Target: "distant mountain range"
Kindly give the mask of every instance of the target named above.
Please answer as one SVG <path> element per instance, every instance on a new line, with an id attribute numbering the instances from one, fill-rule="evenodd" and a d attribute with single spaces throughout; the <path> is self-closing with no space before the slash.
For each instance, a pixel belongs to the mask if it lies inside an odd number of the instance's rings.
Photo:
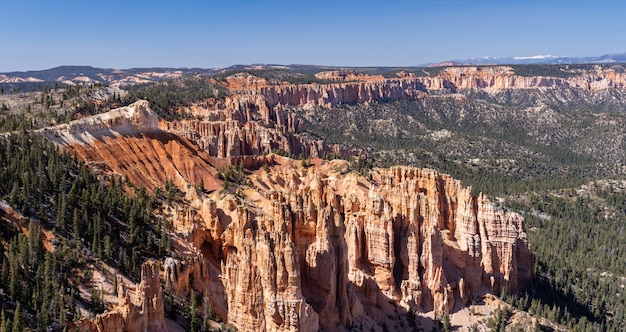
<path id="1" fill-rule="evenodd" d="M 114 86 L 119 85 L 129 85 L 154 82 L 177 77 L 190 73 L 213 74 L 220 69 L 188 68 L 143 68 L 117 69 L 97 68 L 89 66 L 60 66 L 51 69 L 36 71 L 14 72 L 0 73 L 0 83 L 11 84 L 26 84 L 55 83 L 55 82 L 67 84 L 88 83 L 94 84 L 99 83 L 106 84 Z"/>
<path id="2" fill-rule="evenodd" d="M 234 65 L 227 68 L 139 68 L 123 69 L 97 68 L 89 66 L 61 66 L 46 70 L 0 73 L 0 84 L 12 86 L 30 90 L 44 84 L 58 83 L 69 84 L 88 83 L 93 84 L 100 83 L 112 86 L 120 86 L 155 82 L 179 77 L 185 74 L 196 73 L 206 75 L 212 75 L 221 71 L 258 70 L 262 69 L 289 70 L 296 72 L 311 74 L 316 72 L 348 67 L 341 67 L 306 65 L 251 64 L 253 65 Z M 597 64 L 626 63 L 626 53 L 589 57 L 571 57 L 548 55 L 540 55 L 519 57 L 488 57 L 460 60 L 455 60 L 412 67 L 363 67 L 353 68 L 359 71 L 374 74 L 384 73 L 393 70 L 409 70 L 420 67 L 479 65 L 511 65 L 534 64 Z"/>
<path id="3" fill-rule="evenodd" d="M 601 56 L 583 57 L 575 57 L 548 55 L 521 56 L 511 57 L 485 57 L 462 60 L 452 60 L 439 63 L 426 64 L 425 66 L 444 66 L 467 65 L 489 65 L 542 64 L 591 64 L 614 63 L 626 63 L 626 53 L 620 53 L 618 54 L 606 54 Z"/>

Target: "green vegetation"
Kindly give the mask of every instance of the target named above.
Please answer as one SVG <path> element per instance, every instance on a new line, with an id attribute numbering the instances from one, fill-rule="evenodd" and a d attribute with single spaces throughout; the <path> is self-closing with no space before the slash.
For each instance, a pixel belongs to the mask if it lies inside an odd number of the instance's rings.
<path id="1" fill-rule="evenodd" d="M 230 164 L 224 167 L 219 168 L 217 173 L 215 177 L 223 182 L 223 191 L 227 190 L 233 185 L 236 187 L 245 183 L 247 174 L 242 161 L 237 161 L 233 164 Z"/>
<path id="2" fill-rule="evenodd" d="M 572 191 L 562 191 L 542 196 L 536 195 L 520 200 L 512 200 L 509 204 L 511 208 L 524 212 L 530 245 L 537 258 L 535 287 L 530 298 L 510 298 L 509 301 L 522 309 L 530 311 L 580 331 L 588 330 L 593 328 L 605 331 L 623 331 L 626 327 L 626 299 L 620 295 L 626 283 L 626 262 L 622 259 L 626 254 L 623 238 L 626 227 L 626 192 L 610 187 L 593 186 L 583 193 Z"/>
<path id="3" fill-rule="evenodd" d="M 450 317 L 449 313 L 445 313 L 441 321 L 441 331 L 444 332 L 451 332 L 451 326 Z"/>
<path id="4" fill-rule="evenodd" d="M 489 318 L 487 324 L 491 332 L 506 332 L 506 326 L 511 315 L 511 312 L 507 308 L 503 309 L 499 306 L 497 307 L 492 317 Z"/>
<path id="5" fill-rule="evenodd" d="M 42 91 L 46 89 L 57 88 L 64 88 L 67 86 L 62 83 L 52 81 L 50 82 L 28 82 L 6 83 L 0 83 L 0 94 L 17 93 L 29 92 Z"/>
<path id="6" fill-rule="evenodd" d="M 166 81 L 158 83 L 153 83 L 130 86 L 126 88 L 128 93 L 126 96 L 117 96 L 110 101 L 122 105 L 127 105 L 138 100 L 144 99 L 150 102 L 151 108 L 162 118 L 168 121 L 183 118 L 189 116 L 180 108 L 191 106 L 192 102 L 201 101 L 210 98 L 222 98 L 226 96 L 227 92 L 222 86 L 210 83 L 205 79 L 198 76 L 188 75 L 180 79 Z"/>
<path id="7" fill-rule="evenodd" d="M 581 70 L 589 70 L 596 66 L 608 67 L 607 65 L 589 64 L 527 64 L 523 65 L 509 65 L 517 75 L 529 77 L 538 76 L 550 77 L 567 78 L 577 75 Z M 621 72 L 625 69 L 620 65 L 610 65 L 612 69 Z"/>
<path id="8" fill-rule="evenodd" d="M 383 76 L 387 78 L 392 78 L 397 77 L 397 73 L 404 72 L 413 74 L 419 77 L 431 77 L 436 76 L 442 72 L 442 71 L 448 67 L 443 66 L 439 67 L 420 67 L 400 68 L 394 69 L 383 73 Z"/>
<path id="9" fill-rule="evenodd" d="M 575 331 L 626 331 L 626 260 L 626 245 L 623 240 L 626 226 L 626 186 L 605 185 L 609 178 L 620 184 L 626 159 L 623 138 L 626 134 L 626 94 L 619 91 L 587 92 L 567 88 L 548 90 L 511 90 L 493 94 L 482 91 L 460 91 L 461 96 L 438 92 L 426 99 L 372 103 L 365 105 L 343 105 L 335 109 L 291 110 L 304 121 L 305 135 L 366 150 L 368 158 L 351 158 L 346 172 L 355 171 L 366 176 L 374 165 L 402 164 L 432 168 L 452 175 L 479 192 L 503 198 L 502 208 L 522 213 L 526 220 L 527 236 L 536 257 L 534 286 L 528 293 L 503 295 L 505 300 L 514 306 L 568 327 Z M 105 310 L 102 290 L 94 287 L 88 299 L 79 298 L 78 283 L 92 278 L 86 265 L 100 260 L 136 279 L 141 262 L 148 257 L 162 257 L 172 250 L 166 223 L 153 212 L 163 204 L 169 205 L 182 197 L 170 180 L 151 195 L 120 177 L 99 178 L 89 167 L 40 138 L 25 131 L 43 126 L 49 119 L 63 122 L 146 99 L 162 119 L 170 120 L 188 117 L 183 108 L 208 98 L 224 98 L 227 92 L 219 85 L 198 76 L 186 76 L 180 79 L 128 87 L 126 95 L 116 93 L 98 102 L 88 96 L 105 87 L 80 85 L 51 88 L 45 85 L 2 86 L 2 94 L 35 91 L 32 103 L 15 108 L 0 103 L 0 130 L 17 132 L 0 140 L 0 197 L 25 217 L 16 222 L 28 235 L 7 221 L 0 224 L 0 330 L 62 330 L 65 322 L 78 318 L 77 302 L 95 314 Z M 167 297 L 170 318 L 184 317 L 193 331 L 207 330 L 209 319 L 217 318 L 207 299 L 192 293 L 189 303 L 177 302 L 170 291 Z M 276 82 L 325 84 L 331 81 L 315 79 L 314 73 L 331 68 L 305 67 L 302 71 L 281 68 L 228 70 L 212 77 L 218 81 L 243 72 Z M 513 65 L 516 75 L 568 78 L 591 65 Z M 220 169 L 217 175 L 227 189 L 245 184 L 247 174 L 241 161 Z M 436 76 L 444 67 L 428 68 L 362 68 L 366 71 L 394 77 L 401 69 L 419 76 Z M 510 311 L 499 308 L 488 322 L 491 331 L 502 331 L 509 321 Z M 42 233 L 50 230 L 56 239 L 49 244 L 55 251 L 44 250 Z M 418 330 L 413 311 L 407 315 L 409 327 Z M 441 320 L 443 330 L 451 329 L 448 315 Z M 311 167 L 311 160 L 300 155 L 302 167 Z M 580 189 L 592 180 L 598 185 Z M 536 321 L 535 330 L 545 328 Z M 224 331 L 235 327 L 224 323 Z M 203 182 L 196 189 L 202 192 Z"/>
<path id="10" fill-rule="evenodd" d="M 572 69 L 582 69 L 586 67 L 591 67 L 588 65 L 558 65 L 536 64 L 530 65 L 511 65 L 516 75 L 525 76 L 525 77 L 542 76 L 549 77 L 568 78 L 573 76 L 577 73 Z"/>
<path id="11" fill-rule="evenodd" d="M 499 111 L 500 105 L 491 105 L 482 101 L 460 101 L 441 97 L 426 101 L 396 101 L 385 103 L 373 103 L 369 105 L 344 105 L 336 109 L 318 109 L 314 111 L 293 110 L 305 121 L 305 130 L 314 137 L 321 138 L 330 143 L 348 144 L 371 152 L 372 157 L 382 166 L 405 164 L 436 169 L 458 178 L 478 191 L 493 195 L 519 194 L 531 190 L 551 190 L 581 184 L 605 169 L 597 167 L 599 161 L 596 157 L 578 152 L 576 142 L 548 142 L 540 140 L 523 125 L 527 118 L 515 118 L 505 112 L 498 118 L 483 122 L 480 116 Z M 565 128 L 557 128 L 566 136 L 572 134 Z M 463 117 L 458 113 L 475 114 Z M 605 175 L 615 175 L 607 170 Z"/>
<path id="12" fill-rule="evenodd" d="M 217 80 L 222 80 L 227 77 L 242 73 L 247 73 L 251 75 L 266 79 L 268 82 L 275 83 L 285 82 L 293 84 L 309 84 L 313 83 L 322 84 L 334 83 L 334 81 L 321 79 L 316 78 L 313 73 L 307 73 L 297 72 L 290 69 L 278 69 L 271 68 L 267 69 L 251 69 L 229 70 L 221 72 L 212 77 Z"/>
<path id="13" fill-rule="evenodd" d="M 8 132 L 22 130 L 28 130 L 35 129 L 35 126 L 32 120 L 27 119 L 24 113 L 18 115 L 12 114 L 7 114 L 0 117 L 0 132 Z"/>
<path id="14" fill-rule="evenodd" d="M 36 318 L 22 322 L 33 329 L 43 329 L 48 326 L 60 331 L 65 322 L 77 318 L 76 301 L 81 301 L 78 293 L 79 273 L 88 261 L 98 259 L 116 267 L 123 273 L 138 279 L 141 261 L 170 245 L 168 236 L 162 237 L 165 225 L 153 223 L 152 212 L 157 205 L 156 197 L 151 197 L 142 189 L 136 189 L 133 195 L 128 193 L 122 180 L 114 177 L 107 182 L 100 181 L 89 167 L 67 153 L 61 152 L 45 140 L 22 131 L 18 134 L 0 140 L 0 196 L 25 217 L 19 223 L 29 229 L 28 238 L 5 221 L 1 223 L 4 242 L 0 249 L 7 248 L 0 252 L 0 293 L 3 299 L 0 303 L 7 316 L 16 316 L 18 302 L 24 315 Z M 55 236 L 53 253 L 42 250 L 41 229 L 51 230 Z M 96 289 L 88 306 L 95 313 L 103 311 L 102 294 Z"/>
<path id="15" fill-rule="evenodd" d="M 69 108 L 67 112 L 60 114 L 54 119 L 58 122 L 68 122 L 77 118 L 98 114 L 116 108 L 128 105 L 139 100 L 146 100 L 150 102 L 150 107 L 162 118 L 168 121 L 190 117 L 188 113 L 183 110 L 193 103 L 211 98 L 224 98 L 228 92 L 220 85 L 211 83 L 207 80 L 196 75 L 186 75 L 181 78 L 155 83 L 141 84 L 125 87 L 126 94 L 114 92 L 104 99 L 91 97 L 95 92 L 102 88 L 100 84 L 84 86 L 80 84 L 68 87 L 64 90 L 61 100 L 55 101 L 44 89 L 42 93 L 40 102 L 48 108 L 52 105 L 65 103 Z M 72 99 L 71 103 L 65 102 Z"/>
<path id="16" fill-rule="evenodd" d="M 88 98 L 88 95 L 107 88 L 100 85 L 81 85 L 67 86 L 63 84 L 55 84 L 51 85 L 38 83 L 37 88 L 23 93 L 19 93 L 12 91 L 6 94 L 0 95 L 2 102 L 0 108 L 0 131 L 14 131 L 24 129 L 28 130 L 41 128 L 55 123 L 64 122 L 71 120 L 81 112 L 80 107 Z"/>

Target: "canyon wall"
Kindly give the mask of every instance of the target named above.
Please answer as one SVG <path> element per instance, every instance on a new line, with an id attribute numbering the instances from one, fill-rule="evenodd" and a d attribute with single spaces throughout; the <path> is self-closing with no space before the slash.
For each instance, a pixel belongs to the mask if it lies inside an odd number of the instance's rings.
<path id="1" fill-rule="evenodd" d="M 149 133 L 158 129 L 158 115 L 150 109 L 147 101 L 141 100 L 125 107 L 119 108 L 108 112 L 69 122 L 69 123 L 41 129 L 36 132 L 59 144 L 64 145 L 71 145 L 77 143 L 90 143 L 102 136 L 109 136 L 132 135 L 136 133 Z"/>
<path id="2" fill-rule="evenodd" d="M 228 306 L 228 320 L 245 330 L 264 329 L 270 331 L 301 330 L 317 322 L 323 330 L 342 330 L 352 326 L 369 328 L 381 322 L 398 329 L 404 328 L 397 309 L 387 308 L 390 302 L 398 304 L 406 312 L 410 310 L 421 312 L 434 310 L 438 316 L 450 311 L 456 303 L 467 303 L 473 297 L 489 292 L 499 293 L 505 285 L 512 292 L 529 286 L 532 276 L 533 262 L 519 215 L 496 211 L 486 197 L 473 195 L 456 180 L 433 171 L 402 167 L 375 170 L 371 181 L 354 173 L 342 174 L 348 163 L 332 161 L 311 168 L 273 167 L 268 172 L 260 171 L 251 176 L 253 189 L 244 190 L 245 198 L 235 207 L 224 206 L 216 200 L 217 209 L 232 220 L 219 236 L 224 255 L 222 274 Z"/>
<path id="3" fill-rule="evenodd" d="M 495 67 L 485 66 L 483 67 L 453 67 L 444 69 L 441 73 L 435 76 L 419 78 L 423 83 L 427 90 L 433 90 L 450 89 L 454 90 L 483 89 L 495 92 L 510 89 L 551 88 L 568 87 L 586 90 L 600 90 L 614 88 L 622 89 L 626 87 L 626 73 L 618 72 L 613 69 L 596 66 L 591 70 L 568 74 L 563 72 L 561 77 L 516 75 L 512 67 L 501 66 Z"/>
<path id="4" fill-rule="evenodd" d="M 233 194 L 215 193 L 195 201 L 195 213 L 180 215 L 174 225 L 200 255 L 185 262 L 168 259 L 165 264 L 165 283 L 177 293 L 185 294 L 192 288 L 211 296 L 212 309 L 242 330 L 286 331 L 342 331 L 352 327 L 378 330 L 383 324 L 394 331 L 406 329 L 404 316 L 410 311 L 421 312 L 433 311 L 439 317 L 457 307 L 465 305 L 487 293 L 499 294 L 505 286 L 511 293 L 530 286 L 534 264 L 519 215 L 496 210 L 484 195 L 476 196 L 451 177 L 431 170 L 402 167 L 373 170 L 367 178 L 350 171 L 348 162 L 315 160 L 312 167 L 302 167 L 299 162 L 271 155 L 273 165 L 266 170 L 260 169 L 249 175 L 250 184 Z"/>
<path id="5" fill-rule="evenodd" d="M 222 101 L 211 100 L 191 108 L 197 118 L 170 122 L 159 121 L 144 101 L 126 108 L 39 132 L 95 165 L 106 165 L 110 171 L 126 175 L 132 183 L 151 189 L 170 180 L 185 193 L 184 206 L 174 206 L 167 212 L 177 236 L 186 241 L 178 244 L 182 260 L 169 259 L 163 262 L 163 276 L 166 286 L 182 298 L 192 289 L 208 296 L 216 313 L 242 330 L 291 331 L 344 330 L 354 327 L 379 330 L 384 325 L 393 329 L 404 329 L 408 311 L 433 312 L 438 316 L 487 292 L 499 293 L 505 285 L 511 292 L 527 287 L 531 282 L 533 263 L 520 216 L 496 210 L 484 195 L 475 196 L 457 181 L 434 171 L 403 167 L 373 170 L 364 177 L 350 170 L 349 162 L 314 159 L 311 167 L 273 154 L 263 157 L 258 155 L 278 148 L 295 155 L 298 151 L 306 156 L 346 152 L 342 148 L 311 140 L 300 134 L 301 124 L 288 107 L 328 107 L 339 103 L 425 97 L 423 81 L 410 77 L 379 81 L 333 83 L 328 85 L 273 86 L 230 96 Z M 117 309 L 82 324 L 92 332 L 109 325 L 126 326 L 129 331 L 158 330 L 163 327 L 161 284 L 144 289 L 139 301 L 123 294 Z M 256 158 L 258 165 L 249 169 L 244 185 L 226 189 L 216 176 L 216 166 L 224 159 L 247 155 Z M 155 285 L 154 276 L 158 274 L 153 265 L 145 271 Z M 201 181 L 209 193 L 197 191 L 195 187 Z"/>
<path id="6" fill-rule="evenodd" d="M 496 93 L 512 89 L 543 89 L 568 88 L 589 91 L 626 88 L 626 74 L 613 69 L 598 66 L 591 69 L 562 73 L 560 77 L 517 75 L 513 68 L 505 66 L 447 67 L 434 76 L 418 76 L 413 73 L 400 72 L 393 78 L 385 78 L 380 75 L 368 75 L 349 70 L 317 73 L 315 77 L 332 82 L 324 84 L 315 83 L 305 84 L 270 83 L 262 78 L 244 73 L 239 73 L 217 81 L 230 91 L 231 95 L 222 100 L 209 100 L 198 103 L 189 109 L 196 119 L 173 122 L 160 122 L 161 129 L 189 139 L 211 155 L 222 158 L 257 155 L 274 151 L 280 151 L 293 156 L 309 156 L 313 157 L 363 155 L 363 151 L 357 151 L 345 146 L 328 144 L 320 140 L 315 140 L 303 134 L 305 126 L 296 112 L 311 111 L 318 107 L 329 108 L 343 104 L 353 104 L 399 100 L 412 100 L 429 98 L 431 94 L 452 93 L 475 90 L 479 90 Z"/>
<path id="7" fill-rule="evenodd" d="M 259 93 L 265 97 L 268 106 L 285 105 L 298 106 L 307 109 L 311 109 L 317 107 L 329 107 L 344 103 L 362 103 L 366 102 L 405 99 L 414 99 L 424 95 L 424 85 L 420 80 L 412 79 L 396 78 L 398 79 L 390 79 L 374 81 L 363 81 L 339 83 L 323 84 L 289 85 L 279 85 L 260 88 Z"/>
<path id="8" fill-rule="evenodd" d="M 172 133 L 185 138 L 195 143 L 210 155 L 221 158 L 228 158 L 242 156 L 256 156 L 273 152 L 284 153 L 295 157 L 300 156 L 322 157 L 335 155 L 342 156 L 358 155 L 358 151 L 336 144 L 328 144 L 319 139 L 315 139 L 302 135 L 302 121 L 292 112 L 285 110 L 282 106 L 269 107 L 264 96 L 254 95 L 234 95 L 228 97 L 223 101 L 212 100 L 195 105 L 190 110 L 197 119 L 187 119 L 174 122 L 161 121 L 159 127 L 164 131 Z"/>
<path id="9" fill-rule="evenodd" d="M 417 76 L 413 73 L 399 72 L 395 78 L 385 78 L 380 75 L 366 75 L 351 71 L 337 71 L 316 73 L 317 78 L 326 79 L 335 82 L 327 84 L 269 84 L 265 80 L 244 74 L 229 79 L 227 87 L 237 94 L 262 95 L 268 108 L 290 105 L 307 109 L 318 107 L 330 107 L 345 103 L 359 103 L 405 99 L 425 98 L 431 92 L 442 90 L 452 91 L 474 89 L 482 89 L 493 92 L 509 89 L 551 88 L 568 87 L 585 90 L 598 90 L 616 88 L 621 89 L 626 88 L 626 73 L 614 69 L 597 66 L 591 69 L 563 73 L 558 77 L 517 75 L 512 67 L 502 66 L 475 66 L 471 67 L 450 67 L 433 76 Z"/>
<path id="10" fill-rule="evenodd" d="M 212 158 L 206 153 L 197 150 L 193 143 L 182 137 L 160 130 L 158 115 L 150 109 L 147 101 L 139 101 L 127 106 L 109 112 L 73 121 L 69 123 L 42 129 L 36 132 L 75 153 L 81 159 L 92 162 L 94 167 L 101 168 L 132 178 L 135 185 L 146 188 L 150 193 L 157 186 L 164 188 L 166 182 L 170 181 L 182 189 L 204 183 L 204 189 L 209 191 L 218 189 L 221 185 L 215 178 L 216 172 Z"/>

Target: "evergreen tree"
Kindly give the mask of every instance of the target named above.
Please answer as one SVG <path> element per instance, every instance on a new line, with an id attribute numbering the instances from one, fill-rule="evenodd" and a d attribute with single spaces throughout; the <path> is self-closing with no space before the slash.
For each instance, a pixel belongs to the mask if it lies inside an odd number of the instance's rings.
<path id="1" fill-rule="evenodd" d="M 24 328 L 23 320 L 20 303 L 18 302 L 15 310 L 13 319 L 12 332 L 23 332 Z"/>
<path id="2" fill-rule="evenodd" d="M 190 296 L 190 305 L 189 309 L 190 325 L 190 331 L 192 332 L 196 332 L 200 331 L 200 323 L 197 316 L 198 311 L 197 304 L 197 298 L 196 294 L 192 289 Z"/>
<path id="3" fill-rule="evenodd" d="M 80 232 L 80 222 L 79 213 L 77 208 L 75 208 L 73 214 L 73 230 L 74 244 L 77 252 L 80 251 L 81 246 L 80 237 L 81 237 Z"/>
<path id="4" fill-rule="evenodd" d="M 0 332 L 8 332 L 7 323 L 7 317 L 6 317 L 4 309 L 0 309 L 1 310 L 0 315 Z"/>
<path id="5" fill-rule="evenodd" d="M 445 313 L 442 319 L 442 331 L 445 332 L 450 332 L 451 330 L 451 325 L 449 313 Z"/>

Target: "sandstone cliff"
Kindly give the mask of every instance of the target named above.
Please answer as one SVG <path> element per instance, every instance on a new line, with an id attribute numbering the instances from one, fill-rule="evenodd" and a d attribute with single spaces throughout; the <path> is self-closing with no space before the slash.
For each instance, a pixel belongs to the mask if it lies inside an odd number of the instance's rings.
<path id="1" fill-rule="evenodd" d="M 272 85 L 264 80 L 248 75 L 241 75 L 229 78 L 225 86 L 238 94 L 263 96 L 267 108 L 290 106 L 307 108 L 335 106 L 344 103 L 358 103 L 404 99 L 424 98 L 432 91 L 446 90 L 450 91 L 477 89 L 493 92 L 511 89 L 556 88 L 564 86 L 584 90 L 599 90 L 613 88 L 622 89 L 626 87 L 626 73 L 596 65 L 589 70 L 572 71 L 559 77 L 541 76 L 525 76 L 516 74 L 513 68 L 504 66 L 456 67 L 445 68 L 438 75 L 419 77 L 414 74 L 402 72 L 394 78 L 385 78 L 380 75 L 368 75 L 350 71 L 337 71 L 316 73 L 317 78 L 331 80 L 338 83 L 322 84 L 280 84 Z"/>
<path id="2" fill-rule="evenodd" d="M 273 144 L 287 133 L 297 130 L 297 120 L 281 114 L 281 107 L 270 107 L 261 99 L 234 96 L 221 104 L 207 104 L 201 111 L 205 122 L 192 120 L 156 125 L 151 111 L 142 103 L 91 119 L 41 132 L 86 160 L 127 176 L 131 182 L 143 186 L 163 185 L 170 179 L 186 194 L 183 205 L 173 206 L 167 213 L 178 236 L 187 241 L 179 243 L 182 260 L 163 261 L 165 285 L 182 298 L 192 289 L 206 295 L 216 313 L 242 330 L 293 331 L 344 330 L 353 327 L 380 329 L 381 324 L 402 330 L 407 310 L 432 311 L 439 315 L 486 292 L 499 292 L 506 285 L 511 292 L 530 284 L 533 264 L 520 216 L 495 210 L 486 197 L 474 195 L 457 181 L 434 171 L 402 167 L 373 170 L 367 178 L 350 171 L 348 162 L 313 160 L 315 166 L 305 167 L 298 162 L 275 155 L 256 157 L 245 185 L 219 192 L 198 193 L 193 186 L 203 180 L 206 189 L 223 186 L 215 177 L 218 158 L 249 154 L 254 155 L 264 149 L 245 150 L 259 142 Z M 135 293 L 120 289 L 119 307 L 81 325 L 93 332 L 119 325 L 130 331 L 161 330 L 163 326 L 162 293 L 156 263 L 149 263 L 142 268 L 143 280 Z M 137 113 L 150 123 L 144 126 L 134 121 Z M 216 141 L 220 128 L 227 128 L 229 132 Z M 257 125 L 253 135 L 243 132 Z M 265 131 L 268 136 L 261 138 L 254 136 Z M 240 141 L 223 142 L 236 136 Z"/>
<path id="3" fill-rule="evenodd" d="M 312 329 L 322 328 L 329 330 L 347 328 L 351 326 L 372 327 L 375 321 L 402 329 L 399 318 L 388 318 L 395 312 L 380 304 L 392 302 L 417 311 L 434 311 L 438 316 L 451 310 L 456 302 L 466 303 L 471 296 L 478 296 L 487 291 L 498 293 L 505 285 L 512 291 L 529 286 L 533 263 L 525 237 L 520 216 L 496 211 L 484 196 L 473 197 L 470 190 L 448 176 L 433 171 L 401 167 L 375 170 L 371 181 L 353 173 L 341 174 L 347 163 L 334 161 L 312 168 L 274 167 L 269 172 L 259 171 L 252 176 L 253 185 L 244 191 L 245 198 L 234 209 L 231 202 L 224 204 L 215 197 L 217 209 L 232 220 L 224 229 L 219 241 L 223 249 L 222 278 L 228 305 L 228 319 L 245 330 L 263 328 L 270 331 Z"/>
<path id="4" fill-rule="evenodd" d="M 587 91 L 615 88 L 623 90 L 626 86 L 626 74 L 613 69 L 597 66 L 589 70 L 565 72 L 559 77 L 518 75 L 510 66 L 484 66 L 480 67 L 452 67 L 444 69 L 436 75 L 419 77 L 412 73 L 401 72 L 393 78 L 385 78 L 380 75 L 368 75 L 351 71 L 333 71 L 317 73 L 316 78 L 331 81 L 327 84 L 293 84 L 281 83 L 271 84 L 263 78 L 244 73 L 239 73 L 214 82 L 221 84 L 232 92 L 224 101 L 208 100 L 197 104 L 189 109 L 196 119 L 169 123 L 161 122 L 161 128 L 194 142 L 211 155 L 222 158 L 257 155 L 274 151 L 281 151 L 294 156 L 304 156 L 321 157 L 327 155 L 358 155 L 364 152 L 351 150 L 347 147 L 328 144 L 319 140 L 314 140 L 303 134 L 306 126 L 297 114 L 298 110 L 313 110 L 320 107 L 327 108 L 343 104 L 355 104 L 396 100 L 427 99 L 436 94 L 477 90 L 496 93 L 513 89 L 553 89 L 562 87 Z"/>
<path id="5" fill-rule="evenodd" d="M 626 87 L 626 75 L 613 69 L 596 66 L 593 70 L 576 73 L 567 78 L 544 76 L 523 76 L 515 74 L 511 67 L 503 66 L 487 67 L 453 67 L 444 69 L 441 73 L 433 77 L 420 78 L 427 90 L 433 90 L 450 89 L 454 90 L 483 89 L 493 92 L 511 89 L 548 88 L 568 87 L 586 90 L 600 90 L 612 88 L 622 89 Z"/>
<path id="6" fill-rule="evenodd" d="M 199 103 L 189 110 L 198 118 L 173 122 L 162 121 L 159 125 L 162 130 L 186 138 L 199 146 L 211 156 L 222 158 L 228 158 L 242 156 L 256 156 L 273 152 L 280 152 L 295 156 L 304 156 L 321 157 L 325 155 L 340 155 L 344 156 L 353 155 L 359 153 L 344 146 L 327 144 L 319 139 L 315 140 L 301 134 L 302 130 L 302 122 L 294 113 L 286 111 L 282 106 L 273 107 L 268 105 L 267 101 L 263 96 L 253 95 L 233 95 L 222 101 L 210 100 L 204 103 Z"/>
<path id="7" fill-rule="evenodd" d="M 84 318 L 76 323 L 76 330 L 81 331 L 96 332 L 119 331 L 136 331 L 159 332 L 167 330 L 164 318 L 164 309 L 163 294 L 161 286 L 158 262 L 154 261 L 146 261 L 141 268 L 141 282 L 137 285 L 125 285 L 122 278 L 118 276 L 118 304 L 111 310 L 97 316 L 92 320 Z"/>
<path id="8" fill-rule="evenodd" d="M 197 150 L 187 139 L 163 131 L 158 128 L 158 116 L 150 108 L 146 101 L 139 101 L 128 106 L 105 113 L 64 124 L 39 130 L 38 133 L 76 153 L 81 158 L 133 179 L 134 184 L 147 188 L 150 193 L 157 185 L 163 188 L 167 180 L 182 188 L 203 183 L 205 190 L 215 190 L 221 186 L 215 178 L 215 171 L 210 155 Z"/>
<path id="9" fill-rule="evenodd" d="M 196 213 L 179 217 L 175 225 L 195 247 L 202 258 L 181 262 L 171 260 L 166 263 L 165 278 L 168 286 L 184 295 L 191 287 L 211 295 L 212 306 L 223 317 L 243 330 L 292 331 L 343 330 L 349 327 L 379 328 L 382 323 L 396 329 L 405 328 L 403 315 L 410 310 L 421 312 L 434 311 L 438 316 L 488 292 L 498 294 L 505 286 L 512 292 L 529 286 L 532 277 L 533 259 L 528 247 L 520 216 L 495 210 L 484 195 L 474 196 L 456 180 L 433 171 L 402 167 L 374 170 L 369 179 L 348 171 L 348 162 L 315 160 L 315 167 L 305 168 L 286 158 L 270 156 L 275 165 L 266 171 L 261 169 L 250 175 L 251 184 L 232 195 L 215 193 L 196 203 Z"/>

